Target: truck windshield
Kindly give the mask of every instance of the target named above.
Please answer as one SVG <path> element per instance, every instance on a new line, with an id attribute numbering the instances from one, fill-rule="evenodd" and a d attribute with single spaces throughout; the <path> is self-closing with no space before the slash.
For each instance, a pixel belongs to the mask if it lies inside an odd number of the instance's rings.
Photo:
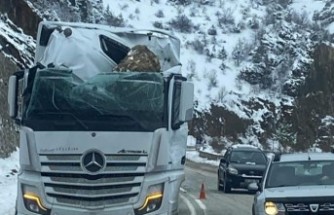
<path id="1" fill-rule="evenodd" d="M 66 131 L 73 130 L 82 131 L 80 130 L 110 131 L 114 130 L 121 131 L 153 131 L 158 128 L 165 126 L 164 113 L 164 79 L 161 73 L 125 72 L 119 72 L 101 73 L 84 82 L 79 79 L 69 70 L 48 69 L 37 71 L 34 80 L 31 95 L 26 98 L 26 107 L 24 110 L 22 118 L 22 124 L 36 130 L 61 130 Z"/>

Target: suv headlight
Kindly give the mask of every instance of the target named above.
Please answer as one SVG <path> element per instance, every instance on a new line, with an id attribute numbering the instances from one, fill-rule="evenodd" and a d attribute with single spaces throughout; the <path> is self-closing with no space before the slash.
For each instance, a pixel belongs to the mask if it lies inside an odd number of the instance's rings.
<path id="1" fill-rule="evenodd" d="M 23 185 L 23 198 L 24 204 L 27 210 L 34 213 L 44 215 L 49 215 L 50 213 L 50 209 L 46 208 L 43 204 L 39 195 L 37 194 L 38 192 L 36 188 L 31 186 L 25 185 Z"/>
<path id="2" fill-rule="evenodd" d="M 282 203 L 266 202 L 265 203 L 265 211 L 267 215 L 278 215 L 282 214 L 281 215 L 285 214 L 284 211 L 285 213 L 285 208 L 283 204 Z"/>
<path id="3" fill-rule="evenodd" d="M 155 211 L 159 209 L 161 205 L 163 196 L 163 184 L 159 184 L 157 185 L 153 185 L 148 188 L 148 190 L 146 198 L 143 204 L 140 208 L 136 209 L 135 212 L 136 215 L 140 215 L 148 213 Z"/>
<path id="4" fill-rule="evenodd" d="M 237 175 L 238 174 L 238 170 L 236 168 L 232 167 L 228 167 L 228 172 L 231 174 Z"/>

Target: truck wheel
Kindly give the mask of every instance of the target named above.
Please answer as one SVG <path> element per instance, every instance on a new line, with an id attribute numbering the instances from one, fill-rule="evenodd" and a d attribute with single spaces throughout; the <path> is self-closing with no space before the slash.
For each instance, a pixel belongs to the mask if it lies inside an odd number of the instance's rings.
<path id="1" fill-rule="evenodd" d="M 223 189 L 224 187 L 224 192 L 227 193 L 231 192 L 231 186 L 229 182 L 227 181 L 227 177 L 225 176 L 224 180 L 224 184 Z"/>

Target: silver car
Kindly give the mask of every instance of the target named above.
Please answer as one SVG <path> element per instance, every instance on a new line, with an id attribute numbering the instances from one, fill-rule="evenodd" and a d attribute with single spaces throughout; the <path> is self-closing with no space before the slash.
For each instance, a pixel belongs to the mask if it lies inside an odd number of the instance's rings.
<path id="1" fill-rule="evenodd" d="M 249 190 L 253 191 L 257 191 L 255 195 L 252 210 L 252 215 L 334 215 L 334 153 L 295 153 L 293 154 L 284 154 L 276 157 L 269 163 L 262 181 L 259 185 L 254 183 L 249 185 Z"/>

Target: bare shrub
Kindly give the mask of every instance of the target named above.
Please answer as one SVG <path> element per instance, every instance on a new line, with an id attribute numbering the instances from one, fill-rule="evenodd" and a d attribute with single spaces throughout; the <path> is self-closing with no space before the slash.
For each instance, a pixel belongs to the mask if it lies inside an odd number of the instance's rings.
<path id="1" fill-rule="evenodd" d="M 246 60 L 250 53 L 252 49 L 252 46 L 244 41 L 239 39 L 238 42 L 234 48 L 231 54 L 232 59 L 233 59 L 236 66 L 239 66 L 242 61 Z"/>
<path id="2" fill-rule="evenodd" d="M 249 19 L 248 25 L 251 29 L 255 29 L 253 30 L 259 29 L 260 25 L 260 21 L 256 15 L 255 16 L 254 15 L 250 21 Z"/>
<path id="3" fill-rule="evenodd" d="M 222 48 L 219 52 L 218 56 L 222 61 L 223 59 L 223 61 L 227 59 L 227 53 L 224 47 L 222 47 Z"/>
<path id="4" fill-rule="evenodd" d="M 179 14 L 177 17 L 169 22 L 169 26 L 170 24 L 171 28 L 173 28 L 183 33 L 191 33 L 194 28 L 194 24 L 192 22 L 187 16 L 183 14 Z"/>
<path id="5" fill-rule="evenodd" d="M 155 21 L 154 23 L 153 21 L 153 26 L 156 28 L 160 29 L 164 29 L 162 22 Z"/>
<path id="6" fill-rule="evenodd" d="M 156 14 L 154 15 L 159 18 L 163 18 L 164 16 L 164 14 L 162 10 L 158 10 Z"/>
<path id="7" fill-rule="evenodd" d="M 140 9 L 138 8 L 135 9 L 135 14 L 140 14 Z"/>
<path id="8" fill-rule="evenodd" d="M 206 76 L 208 79 L 209 80 L 208 89 L 209 90 L 213 88 L 218 86 L 217 73 L 217 71 L 215 70 L 211 70 Z"/>
<path id="9" fill-rule="evenodd" d="M 129 5 L 127 4 L 125 4 L 120 7 L 122 11 L 127 9 L 128 7 L 129 9 Z M 108 4 L 108 6 L 109 6 L 109 5 Z"/>
<path id="10" fill-rule="evenodd" d="M 194 60 L 189 60 L 187 65 L 187 69 L 189 72 L 189 74 L 187 76 L 188 79 L 193 80 L 196 76 L 197 78 L 196 71 L 196 64 Z"/>
<path id="11" fill-rule="evenodd" d="M 195 41 L 187 42 L 186 45 L 188 48 L 189 46 L 195 50 L 198 54 L 204 54 L 205 49 L 206 45 L 206 43 L 205 42 L 198 39 L 193 40 Z"/>
<path id="12" fill-rule="evenodd" d="M 208 35 L 213 35 L 211 36 L 217 35 L 217 31 L 214 25 L 212 25 L 208 30 Z"/>
<path id="13" fill-rule="evenodd" d="M 110 11 L 109 7 L 107 7 L 107 8 L 104 15 L 105 17 L 106 23 L 112 26 L 119 27 L 123 27 L 125 26 L 125 22 L 122 15 L 116 16 Z"/>
<path id="14" fill-rule="evenodd" d="M 177 5 L 181 5 L 185 6 L 191 4 L 191 0 L 168 0 L 168 1 L 176 4 Z"/>
<path id="15" fill-rule="evenodd" d="M 190 10 L 190 17 L 195 17 L 198 13 L 198 7 L 196 7 L 195 5 L 191 7 Z"/>
<path id="16" fill-rule="evenodd" d="M 293 10 L 290 10 L 285 19 L 288 22 L 292 22 L 297 24 L 298 25 L 302 26 L 306 26 L 310 24 L 310 20 L 308 19 L 308 15 L 306 11 L 302 11 L 304 12 L 300 14 Z"/>
<path id="17" fill-rule="evenodd" d="M 232 10 L 229 8 L 224 8 L 222 12 L 223 13 L 217 12 L 216 15 L 218 19 L 218 23 L 220 27 L 224 27 L 224 25 L 234 25 L 235 22 Z"/>
<path id="18" fill-rule="evenodd" d="M 217 101 L 222 103 L 223 101 L 224 103 L 224 99 L 228 93 L 226 89 L 227 88 L 223 86 L 223 87 L 220 88 L 217 96 Z"/>

